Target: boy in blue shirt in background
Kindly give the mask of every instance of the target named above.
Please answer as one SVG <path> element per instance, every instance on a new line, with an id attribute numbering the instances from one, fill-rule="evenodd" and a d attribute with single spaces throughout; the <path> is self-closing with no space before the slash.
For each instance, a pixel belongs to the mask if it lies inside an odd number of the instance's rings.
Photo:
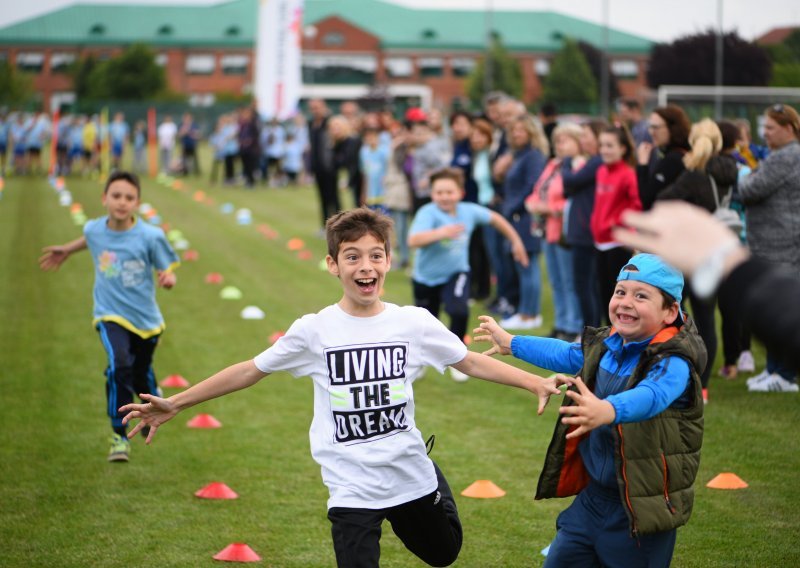
<path id="1" fill-rule="evenodd" d="M 442 302 L 450 320 L 450 331 L 463 340 L 466 333 L 469 314 L 470 277 L 469 250 L 470 238 L 476 226 L 491 225 L 510 241 L 513 257 L 525 267 L 528 263 L 527 252 L 516 230 L 498 213 L 478 204 L 462 202 L 464 194 L 464 175 L 458 168 L 443 168 L 430 176 L 431 202 L 421 207 L 415 217 L 409 232 L 408 246 L 417 248 L 412 276 L 413 292 L 416 306 L 425 308 L 437 318 Z M 458 382 L 465 381 L 468 377 L 456 369 L 450 367 L 451 377 Z"/>
<path id="2" fill-rule="evenodd" d="M 377 128 L 369 127 L 364 130 L 363 137 L 363 143 L 359 151 L 359 157 L 363 178 L 363 186 L 361 198 L 361 203 L 366 203 L 368 207 L 388 215 L 388 209 L 383 205 L 384 197 L 383 179 L 386 175 L 391 147 L 380 143 L 380 132 Z"/>
<path id="3" fill-rule="evenodd" d="M 133 393 L 158 393 L 152 365 L 153 354 L 165 325 L 155 298 L 153 271 L 157 272 L 157 285 L 170 290 L 177 282 L 173 270 L 179 265 L 178 258 L 161 229 L 146 223 L 135 216 L 140 200 L 140 187 L 138 177 L 128 172 L 114 172 L 109 178 L 104 189 L 103 204 L 109 215 L 88 221 L 82 237 L 64 245 L 46 247 L 39 261 L 42 270 L 57 270 L 73 253 L 89 248 L 95 265 L 94 304 L 93 322 L 108 356 L 106 375 L 107 410 L 114 431 L 108 461 L 128 462 L 130 446 L 119 410 L 120 406 L 133 402 Z"/>
<path id="4" fill-rule="evenodd" d="M 507 334 L 491 317 L 482 316 L 475 340 L 494 343 L 485 354 L 511 354 L 529 363 L 558 372 L 580 375 L 561 379 L 572 386 L 559 413 L 565 416 L 557 423 L 537 489 L 536 499 L 578 495 L 557 520 L 557 534 L 549 549 L 545 567 L 592 566 L 625 567 L 669 567 L 673 553 L 677 528 L 687 522 L 691 513 L 703 433 L 703 402 L 698 369 L 706 368 L 706 350 L 693 322 L 685 319 L 679 308 L 684 281 L 681 273 L 654 254 L 639 254 L 630 259 L 620 272 L 608 309 L 611 328 L 585 328 L 581 343 L 570 343 L 555 339 Z"/>

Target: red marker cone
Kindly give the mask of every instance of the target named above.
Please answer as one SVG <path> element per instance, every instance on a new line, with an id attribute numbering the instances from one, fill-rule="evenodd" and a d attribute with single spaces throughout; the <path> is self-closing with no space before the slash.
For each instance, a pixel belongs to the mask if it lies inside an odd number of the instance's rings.
<path id="1" fill-rule="evenodd" d="M 297 255 L 300 260 L 310 260 L 314 257 L 312 251 L 305 249 L 299 251 Z"/>
<path id="2" fill-rule="evenodd" d="M 178 374 L 172 374 L 163 379 L 160 384 L 162 387 L 177 388 L 185 388 L 191 385 L 185 378 Z"/>
<path id="3" fill-rule="evenodd" d="M 199 255 L 198 251 L 194 250 L 186 250 L 183 254 L 183 259 L 186 261 L 196 261 L 199 259 Z"/>
<path id="4" fill-rule="evenodd" d="M 507 493 L 489 480 L 478 480 L 461 492 L 462 496 L 477 498 L 498 498 L 503 496 Z"/>
<path id="5" fill-rule="evenodd" d="M 261 557 L 256 554 L 246 543 L 232 543 L 215 555 L 213 557 L 214 559 L 223 561 L 234 562 L 256 562 L 261 560 Z"/>
<path id="6" fill-rule="evenodd" d="M 213 429 L 222 427 L 222 423 L 209 414 L 198 414 L 186 423 L 189 428 L 205 429 Z"/>
<path id="7" fill-rule="evenodd" d="M 271 344 L 273 344 L 279 340 L 279 339 L 285 335 L 286 334 L 282 331 L 276 331 L 270 335 L 269 340 Z"/>
<path id="8" fill-rule="evenodd" d="M 212 482 L 195 492 L 194 495 L 201 498 L 210 499 L 234 499 L 238 498 L 238 494 L 225 484 L 220 482 Z"/>
<path id="9" fill-rule="evenodd" d="M 212 272 L 207 274 L 205 278 L 205 282 L 209 284 L 218 284 L 222 283 L 224 279 L 222 275 L 216 272 Z"/>

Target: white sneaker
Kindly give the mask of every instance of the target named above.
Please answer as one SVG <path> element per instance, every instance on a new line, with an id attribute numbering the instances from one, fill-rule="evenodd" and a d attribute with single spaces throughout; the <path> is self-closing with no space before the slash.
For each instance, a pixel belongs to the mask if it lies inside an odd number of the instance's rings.
<path id="1" fill-rule="evenodd" d="M 765 380 L 771 375 L 766 369 L 760 373 L 748 379 L 747 379 L 746 383 L 749 388 L 752 385 L 756 384 Z"/>
<path id="2" fill-rule="evenodd" d="M 469 375 L 462 372 L 453 367 L 449 367 L 450 375 L 452 379 L 457 382 L 464 382 L 469 379 Z"/>
<path id="3" fill-rule="evenodd" d="M 774 373 L 769 375 L 767 379 L 747 386 L 750 392 L 796 392 L 800 391 L 800 387 L 796 383 L 788 381 L 776 373 Z"/>
<path id="4" fill-rule="evenodd" d="M 752 372 L 755 370 L 755 366 L 754 359 L 751 352 L 748 350 L 741 352 L 739 357 L 737 361 L 737 370 L 744 372 Z"/>
<path id="5" fill-rule="evenodd" d="M 525 319 L 519 314 L 514 314 L 513 316 L 504 319 L 500 321 L 500 326 L 505 329 L 524 330 L 539 328 L 542 324 L 542 319 L 540 315 L 538 315 L 532 318 Z"/>

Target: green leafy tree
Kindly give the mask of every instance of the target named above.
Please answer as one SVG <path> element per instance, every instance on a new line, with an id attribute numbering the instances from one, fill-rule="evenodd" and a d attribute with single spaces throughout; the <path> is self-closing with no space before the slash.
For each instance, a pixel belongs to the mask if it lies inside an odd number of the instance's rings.
<path id="1" fill-rule="evenodd" d="M 8 62 L 6 61 L 0 63 L 0 104 L 11 106 L 19 106 L 30 100 L 34 94 L 32 79 L 29 75 L 20 72 Z"/>
<path id="2" fill-rule="evenodd" d="M 523 93 L 522 74 L 519 62 L 505 49 L 499 36 L 495 35 L 492 40 L 492 44 L 488 54 L 481 57 L 472 71 L 466 78 L 466 92 L 472 104 L 479 108 L 487 89 L 503 91 L 516 98 L 521 98 Z M 490 71 L 490 81 L 486 80 L 487 66 Z"/>
<path id="3" fill-rule="evenodd" d="M 567 39 L 562 49 L 556 56 L 551 64 L 549 73 L 544 82 L 543 101 L 549 103 L 595 103 L 598 98 L 598 89 L 596 80 L 583 53 L 575 41 Z"/>
<path id="4" fill-rule="evenodd" d="M 69 73 L 72 79 L 74 93 L 79 100 L 89 98 L 91 98 L 92 92 L 92 87 L 90 83 L 90 79 L 94 70 L 99 64 L 96 58 L 90 55 L 77 59 L 71 66 Z"/>
<path id="5" fill-rule="evenodd" d="M 773 63 L 772 70 L 772 74 L 768 84 L 773 87 L 800 87 L 800 30 L 795 30 L 781 44 L 770 45 L 765 47 Z"/>
<path id="6" fill-rule="evenodd" d="M 115 100 L 144 100 L 152 97 L 164 89 L 166 85 L 165 70 L 155 62 L 155 53 L 149 48 L 141 44 L 135 44 L 128 48 L 119 56 L 109 60 L 103 64 L 103 73 L 105 85 L 108 95 Z"/>

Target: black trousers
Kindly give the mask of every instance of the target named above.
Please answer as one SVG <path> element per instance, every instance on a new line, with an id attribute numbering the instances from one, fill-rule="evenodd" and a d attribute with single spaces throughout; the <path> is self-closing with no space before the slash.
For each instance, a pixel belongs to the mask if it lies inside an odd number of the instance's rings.
<path id="1" fill-rule="evenodd" d="M 434 463 L 438 484 L 437 490 L 430 494 L 409 502 L 385 509 L 331 508 L 327 515 L 332 524 L 331 530 L 338 568 L 378 568 L 380 559 L 380 548 L 381 526 L 385 518 L 391 523 L 393 531 L 408 549 L 427 564 L 433 566 L 448 566 L 456 560 L 461 549 L 463 534 L 454 497 L 439 467 Z"/>
<path id="2" fill-rule="evenodd" d="M 415 305 L 426 309 L 438 319 L 441 304 L 444 303 L 444 308 L 450 319 L 450 331 L 462 340 L 466 334 L 469 315 L 470 272 L 455 273 L 447 282 L 441 285 L 431 287 L 413 280 L 413 290 Z"/>
<path id="3" fill-rule="evenodd" d="M 97 329 L 108 359 L 108 365 L 105 372 L 106 377 L 107 413 L 115 430 L 122 428 L 122 416 L 118 411 L 119 407 L 133 402 L 134 395 L 144 393 L 158 395 L 155 376 L 152 366 L 153 354 L 158 343 L 159 336 L 144 339 L 113 322 L 102 321 L 97 323 Z"/>
<path id="4" fill-rule="evenodd" d="M 327 219 L 339 212 L 341 208 L 338 191 L 338 180 L 336 172 L 330 172 L 316 171 L 314 173 L 320 202 L 322 221 L 322 227 L 324 227 Z"/>
<path id="5" fill-rule="evenodd" d="M 476 226 L 471 237 L 469 248 L 469 261 L 472 277 L 470 297 L 475 299 L 482 300 L 488 298 L 491 293 L 491 266 L 485 244 L 482 226 Z"/>
<path id="6" fill-rule="evenodd" d="M 706 347 L 707 353 L 707 364 L 705 369 L 700 370 L 701 382 L 703 388 L 707 388 L 714 364 L 718 346 L 716 330 L 715 314 L 716 306 L 716 297 L 705 300 L 698 298 L 693 292 L 692 287 L 688 284 L 684 286 L 684 298 L 688 298 L 692 313 L 698 332 Z"/>
<path id="7" fill-rule="evenodd" d="M 593 327 L 599 327 L 607 312 L 608 303 L 601 305 L 599 283 L 597 273 L 596 250 L 593 245 L 572 245 L 573 258 L 574 285 L 581 309 L 584 324 Z"/>
<path id="8" fill-rule="evenodd" d="M 622 247 L 617 247 L 604 251 L 596 250 L 597 270 L 597 274 L 601 293 L 600 300 L 600 308 L 601 320 L 608 321 L 608 306 L 616 285 L 617 278 L 622 267 L 626 265 L 627 261 L 631 258 L 632 254 L 629 249 Z"/>

